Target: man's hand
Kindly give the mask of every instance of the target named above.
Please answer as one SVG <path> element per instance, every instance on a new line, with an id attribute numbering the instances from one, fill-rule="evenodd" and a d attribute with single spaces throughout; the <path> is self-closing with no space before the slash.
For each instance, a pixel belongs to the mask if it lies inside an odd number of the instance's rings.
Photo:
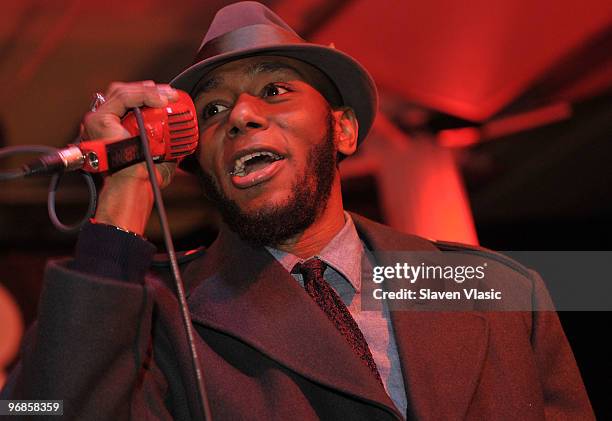
<path id="1" fill-rule="evenodd" d="M 105 175 L 103 190 L 100 192 L 95 218 L 97 222 L 109 224 L 143 235 L 153 204 L 153 196 L 145 163 L 139 163 L 112 174 Z M 83 121 L 81 134 L 84 139 L 120 139 L 130 137 L 129 133 L 121 124 L 121 118 L 132 108 L 140 106 L 159 108 L 177 100 L 178 93 L 168 85 L 155 84 L 152 80 L 143 82 L 127 83 L 113 82 L 106 92 L 106 102 L 95 111 L 86 114 Z M 167 186 L 171 181 L 176 165 L 172 163 L 156 164 L 156 175 L 161 187 Z"/>

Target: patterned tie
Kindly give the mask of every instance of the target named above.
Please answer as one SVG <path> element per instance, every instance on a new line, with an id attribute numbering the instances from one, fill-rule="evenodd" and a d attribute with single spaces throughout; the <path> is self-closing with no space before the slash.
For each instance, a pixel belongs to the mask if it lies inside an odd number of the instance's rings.
<path id="1" fill-rule="evenodd" d="M 326 264 L 317 258 L 313 258 L 301 263 L 296 264 L 293 271 L 301 273 L 304 279 L 304 287 L 307 292 L 316 303 L 325 313 L 335 326 L 345 338 L 361 360 L 372 372 L 382 386 L 382 381 L 375 362 L 367 343 L 361 331 L 346 306 L 330 285 L 326 282 L 323 276 L 326 266 Z"/>

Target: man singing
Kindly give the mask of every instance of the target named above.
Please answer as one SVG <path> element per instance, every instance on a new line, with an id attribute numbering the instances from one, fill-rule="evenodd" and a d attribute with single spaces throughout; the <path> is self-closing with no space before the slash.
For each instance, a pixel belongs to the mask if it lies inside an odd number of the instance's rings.
<path id="1" fill-rule="evenodd" d="M 214 420 L 374 420 L 593 419 L 592 411 L 571 351 L 555 312 L 482 312 L 476 306 L 464 312 L 372 311 L 361 311 L 362 263 L 376 265 L 376 251 L 444 251 L 440 244 L 396 231 L 344 211 L 337 162 L 355 152 L 372 125 L 377 105 L 376 86 L 365 69 L 353 59 L 334 48 L 307 43 L 270 10 L 256 2 L 242 2 L 220 9 L 210 26 L 193 65 L 167 85 L 144 82 L 111 84 L 104 103 L 84 118 L 84 135 L 94 139 L 128 137 L 119 120 L 131 107 L 162 107 L 178 98 L 174 88 L 185 90 L 195 99 L 201 137 L 197 154 L 181 164 L 197 175 L 207 195 L 221 211 L 225 223 L 211 248 L 182 258 L 181 267 L 212 415 Z M 151 266 L 154 247 L 142 237 L 154 202 L 145 167 L 137 164 L 106 177 L 95 218 L 81 231 L 74 259 L 49 262 L 37 322 L 26 337 L 20 361 L 2 394 L 3 399 L 62 399 L 68 419 L 202 419 L 202 414 L 187 343 L 167 267 Z M 550 301 L 538 275 L 485 250 L 469 249 L 490 260 L 490 276 L 504 277 L 526 291 L 531 303 Z M 157 165 L 162 186 L 170 183 L 173 171 L 171 163 Z"/>

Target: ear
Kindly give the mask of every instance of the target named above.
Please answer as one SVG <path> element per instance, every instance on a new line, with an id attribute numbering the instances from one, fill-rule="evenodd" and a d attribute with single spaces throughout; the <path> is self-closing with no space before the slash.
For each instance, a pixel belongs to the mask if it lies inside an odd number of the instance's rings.
<path id="1" fill-rule="evenodd" d="M 358 122 L 355 114 L 352 108 L 348 107 L 338 107 L 333 110 L 332 113 L 334 117 L 335 143 L 337 151 L 347 156 L 351 155 L 356 152 L 358 135 Z"/>

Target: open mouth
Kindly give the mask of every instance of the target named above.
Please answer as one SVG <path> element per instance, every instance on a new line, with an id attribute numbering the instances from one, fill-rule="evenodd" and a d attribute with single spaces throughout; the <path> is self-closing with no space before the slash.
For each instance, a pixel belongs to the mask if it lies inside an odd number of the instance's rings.
<path id="1" fill-rule="evenodd" d="M 265 151 L 259 151 L 257 152 L 253 152 L 235 160 L 233 169 L 230 173 L 230 175 L 238 177 L 244 177 L 250 174 L 263 169 L 276 161 L 282 160 L 285 158 L 273 152 Z"/>
<path id="2" fill-rule="evenodd" d="M 280 169 L 285 157 L 275 152 L 267 150 L 260 150 L 247 153 L 234 159 L 233 168 L 229 173 L 232 181 L 235 187 L 243 189 L 251 187 L 264 182 L 272 178 Z"/>

